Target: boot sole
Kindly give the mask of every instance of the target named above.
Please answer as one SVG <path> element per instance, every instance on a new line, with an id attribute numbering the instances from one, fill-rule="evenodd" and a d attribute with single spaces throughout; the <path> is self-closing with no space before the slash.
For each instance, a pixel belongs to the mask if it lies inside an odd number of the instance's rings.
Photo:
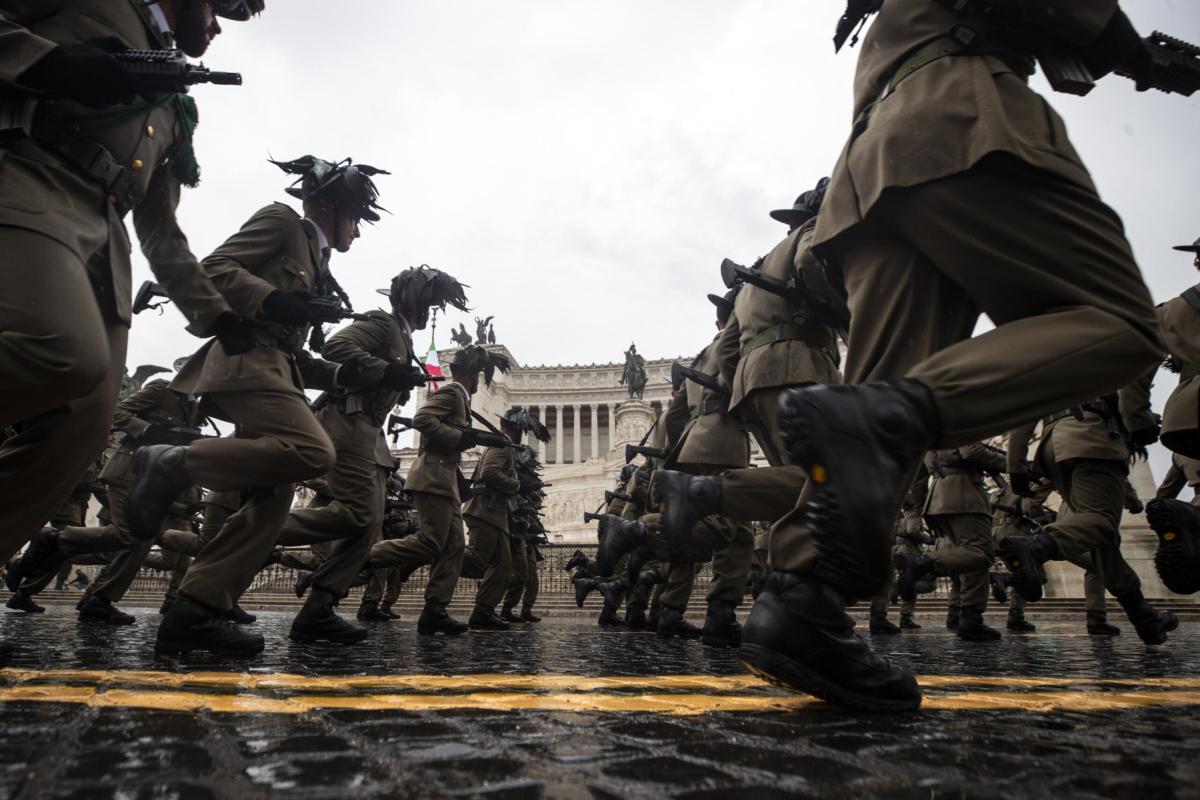
<path id="1" fill-rule="evenodd" d="M 299 643 L 314 643 L 325 642 L 333 644 L 356 644 L 363 641 L 368 638 L 368 634 L 364 632 L 362 635 L 339 637 L 289 632 L 289 639 Z"/>
<path id="2" fill-rule="evenodd" d="M 1195 553 L 1190 553 L 1189 542 L 1194 544 L 1199 533 L 1193 508 L 1179 501 L 1155 501 L 1148 504 L 1146 512 L 1147 520 L 1160 541 L 1155 557 L 1156 570 L 1164 584 L 1171 591 L 1178 594 L 1193 594 L 1200 590 L 1200 560 Z"/>
<path id="3" fill-rule="evenodd" d="M 919 690 L 916 698 L 904 700 L 884 700 L 847 691 L 843 687 L 832 683 L 813 673 L 789 658 L 759 645 L 742 644 L 738 661 L 753 674 L 771 684 L 793 691 L 809 694 L 828 703 L 865 712 L 900 713 L 918 710 L 921 704 L 922 696 Z"/>
<path id="4" fill-rule="evenodd" d="M 1036 559 L 1026 559 L 1019 543 L 1012 541 L 1017 537 L 1007 537 L 1000 543 L 999 548 L 1002 558 L 1012 574 L 1012 585 L 1027 602 L 1039 602 L 1043 596 L 1042 571 L 1040 567 L 1031 569 L 1027 566 L 1030 562 L 1037 564 Z"/>
<path id="5" fill-rule="evenodd" d="M 193 643 L 184 643 L 167 640 L 156 640 L 154 652 L 169 655 L 186 655 L 193 652 L 206 652 L 215 656 L 235 658 L 252 658 L 262 654 L 264 647 L 260 646 L 254 651 L 219 647 L 214 648 L 198 646 Z"/>

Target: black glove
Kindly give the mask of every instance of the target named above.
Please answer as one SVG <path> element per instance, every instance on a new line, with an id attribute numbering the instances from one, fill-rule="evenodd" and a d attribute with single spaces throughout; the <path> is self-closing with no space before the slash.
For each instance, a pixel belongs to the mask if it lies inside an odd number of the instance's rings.
<path id="1" fill-rule="evenodd" d="M 247 352 L 257 347 L 257 340 L 255 334 L 255 328 L 251 321 L 233 312 L 224 312 L 215 319 L 213 326 L 213 332 L 225 353 L 231 356 Z"/>
<path id="2" fill-rule="evenodd" d="M 462 430 L 461 436 L 457 446 L 458 451 L 464 451 L 472 448 L 477 444 L 476 433 L 473 428 L 467 428 Z"/>
<path id="3" fill-rule="evenodd" d="M 1081 49 L 1081 57 L 1094 79 L 1100 79 L 1119 67 L 1129 71 L 1137 80 L 1139 90 L 1144 90 L 1138 73 L 1135 69 L 1152 69 L 1152 65 L 1147 47 L 1126 15 L 1122 10 L 1118 9 L 1096 40 Z"/>
<path id="4" fill-rule="evenodd" d="M 150 100 L 156 93 L 135 73 L 110 54 L 126 51 L 128 47 L 115 37 L 103 37 L 77 43 L 57 46 L 19 76 L 19 83 L 34 90 L 73 99 L 92 108 L 100 109 L 115 105 L 132 103 L 138 95 Z"/>
<path id="5" fill-rule="evenodd" d="M 381 388 L 405 391 L 424 385 L 425 381 L 424 373 L 418 368 L 408 365 L 392 363 L 387 365 L 379 383 Z"/>
<path id="6" fill-rule="evenodd" d="M 357 360 L 351 360 L 339 365 L 335 373 L 335 384 L 340 387 L 353 387 L 358 385 L 361 381 L 364 370 L 361 363 Z"/>
<path id="7" fill-rule="evenodd" d="M 270 293 L 264 300 L 262 304 L 262 317 L 266 320 L 279 323 L 288 326 L 298 326 L 307 325 L 311 320 L 305 303 L 313 297 L 306 291 L 288 292 L 277 290 Z"/>
<path id="8" fill-rule="evenodd" d="M 535 490 L 540 489 L 543 485 L 542 481 L 535 479 L 521 479 L 518 491 L 519 494 L 525 494 Z"/>
<path id="9" fill-rule="evenodd" d="M 1039 482 L 1037 477 L 1031 473 L 1025 472 L 1017 472 L 1009 474 L 1009 481 L 1012 492 L 1017 495 L 1023 497 L 1034 497 L 1033 485 Z"/>

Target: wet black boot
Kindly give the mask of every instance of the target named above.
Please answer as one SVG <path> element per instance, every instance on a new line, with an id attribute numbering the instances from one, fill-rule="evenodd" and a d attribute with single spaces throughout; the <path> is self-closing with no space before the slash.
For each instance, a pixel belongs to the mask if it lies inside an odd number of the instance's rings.
<path id="1" fill-rule="evenodd" d="M 601 627 L 610 628 L 619 628 L 624 627 L 624 621 L 616 615 L 616 606 L 611 606 L 606 603 L 602 608 L 601 612 L 597 620 L 597 624 Z"/>
<path id="2" fill-rule="evenodd" d="M 888 620 L 886 613 L 871 613 L 869 617 L 869 632 L 874 635 L 892 635 L 902 633 L 901 628 Z"/>
<path id="3" fill-rule="evenodd" d="M 961 612 L 961 618 L 956 630 L 956 636 L 968 641 L 979 642 L 998 641 L 1001 637 L 1000 632 L 985 623 L 981 612 L 973 608 L 963 608 Z"/>
<path id="4" fill-rule="evenodd" d="M 235 603 L 227 614 L 227 619 L 232 622 L 239 625 L 244 625 L 253 624 L 256 620 L 256 616 L 247 612 Z"/>
<path id="5" fill-rule="evenodd" d="M 576 550 L 568 561 L 563 565 L 563 571 L 572 572 L 576 570 L 586 568 L 589 563 L 587 556 L 580 550 Z"/>
<path id="6" fill-rule="evenodd" d="M 130 532 L 141 541 L 148 541 L 158 536 L 164 519 L 178 496 L 192 486 L 193 482 L 186 472 L 187 447 L 166 445 L 147 445 L 138 449 L 134 457 L 133 482 L 125 503 L 124 515 Z"/>
<path id="7" fill-rule="evenodd" d="M 597 558 L 597 568 L 602 576 L 610 576 L 621 556 L 644 544 L 647 538 L 646 527 L 642 522 L 628 521 L 612 515 L 603 515 L 601 522 L 601 538 Z"/>
<path id="8" fill-rule="evenodd" d="M 433 600 L 426 600 L 425 605 L 419 618 L 417 624 L 418 633 L 424 635 L 434 635 L 440 633 L 447 635 L 458 635 L 464 633 L 468 630 L 468 625 L 451 617 L 448 613 L 445 605 Z"/>
<path id="9" fill-rule="evenodd" d="M 920 706 L 922 695 L 914 677 L 873 652 L 854 632 L 854 622 L 845 614 L 845 600 L 836 590 L 811 576 L 775 571 L 769 578 L 743 629 L 739 660 L 754 673 L 772 682 L 797 691 L 809 693 L 829 702 L 865 711 L 914 711 Z"/>
<path id="10" fill-rule="evenodd" d="M 334 607 L 338 598 L 334 593 L 315 585 L 301 610 L 293 621 L 289 635 L 293 641 L 305 643 L 324 641 L 336 643 L 353 644 L 361 641 L 368 636 L 368 630 L 364 628 L 350 623 L 336 614 Z"/>
<path id="11" fill-rule="evenodd" d="M 922 628 L 921 624 L 916 623 L 912 615 L 903 613 L 900 616 L 900 628 L 904 630 L 918 630 Z"/>
<path id="12" fill-rule="evenodd" d="M 700 637 L 703 644 L 714 647 L 739 647 L 741 643 L 741 624 L 736 620 L 735 606 L 731 603 L 713 600 L 709 602 L 705 620 Z"/>
<path id="13" fill-rule="evenodd" d="M 184 653 L 196 650 L 211 652 L 218 655 L 249 657 L 261 653 L 264 647 L 264 641 L 261 635 L 245 632 L 226 619 L 223 612 L 203 605 L 184 595 L 180 595 L 162 619 L 157 633 L 156 650 L 168 653 Z"/>
<path id="14" fill-rule="evenodd" d="M 493 607 L 476 604 L 475 608 L 469 618 L 468 623 L 469 628 L 473 630 L 506 631 L 511 629 L 511 625 L 497 616 Z"/>
<path id="15" fill-rule="evenodd" d="M 90 595 L 83 600 L 79 606 L 78 620 L 116 626 L 131 625 L 135 623 L 135 617 L 119 610 L 106 598 L 95 595 Z"/>
<path id="16" fill-rule="evenodd" d="M 1045 562 L 1060 559 L 1060 552 L 1057 545 L 1049 535 L 1040 531 L 1030 536 L 1008 536 L 1001 541 L 999 547 L 1000 553 L 1011 574 L 1011 584 L 1027 602 L 1038 602 L 1043 596 L 1043 586 L 1046 581 Z"/>
<path id="17" fill-rule="evenodd" d="M 373 601 L 363 601 L 360 605 L 355 617 L 360 621 L 390 621 L 392 618 L 388 616 L 381 611 L 377 602 Z"/>
<path id="18" fill-rule="evenodd" d="M 575 600 L 577 607 L 582 607 L 587 597 L 590 593 L 598 588 L 599 584 L 595 579 L 589 578 L 575 578 L 573 582 L 575 593 Z"/>
<path id="19" fill-rule="evenodd" d="M 628 629 L 636 631 L 640 631 L 646 629 L 646 614 L 644 606 L 631 600 L 626 607 L 625 624 Z"/>
<path id="20" fill-rule="evenodd" d="M 919 381 L 902 380 L 852 385 L 816 385 L 783 391 L 779 403 L 781 433 L 793 462 L 806 470 L 818 494 L 805 505 L 812 536 L 821 552 L 814 575 L 850 596 L 869 596 L 878 590 L 878 577 L 889 568 L 887 552 L 877 547 L 877 543 L 892 540 L 895 516 L 912 467 L 936 442 L 941 423 L 929 392 Z M 878 559 L 881 563 L 864 563 L 864 559 Z"/>
<path id="21" fill-rule="evenodd" d="M 294 585 L 294 589 L 295 593 L 298 598 L 303 598 L 305 594 L 312 584 L 315 572 L 306 570 L 300 570 L 297 576 L 297 579 Z"/>
<path id="22" fill-rule="evenodd" d="M 22 582 L 27 579 L 36 578 L 51 571 L 65 558 L 58 550 L 59 531 L 52 527 L 44 527 L 36 534 L 21 556 L 11 558 L 6 565 L 6 582 L 9 589 L 14 592 L 19 590 Z"/>
<path id="23" fill-rule="evenodd" d="M 597 587 L 604 600 L 604 608 L 611 608 L 614 614 L 621 604 L 628 585 L 624 579 L 616 579 L 618 580 L 600 582 Z"/>
<path id="24" fill-rule="evenodd" d="M 1155 558 L 1156 569 L 1165 586 L 1171 591 L 1178 594 L 1193 594 L 1200 590 L 1200 509 L 1177 500 L 1154 500 L 1146 505 L 1146 518 L 1160 541 Z"/>
<path id="25" fill-rule="evenodd" d="M 35 602 L 30 594 L 24 591 L 19 590 L 12 593 L 12 594 L 5 604 L 7 608 L 26 613 L 45 613 L 45 608 Z"/>
<path id="26" fill-rule="evenodd" d="M 662 510 L 661 521 L 663 535 L 666 541 L 671 561 L 681 561 L 686 558 L 687 544 L 692 528 L 701 518 L 721 512 L 722 498 L 722 485 L 720 476 L 709 476 L 699 477 L 676 471 L 660 469 L 654 475 L 655 491 Z"/>
<path id="27" fill-rule="evenodd" d="M 1028 621 L 1021 610 L 1010 609 L 1008 613 L 1006 624 L 1006 628 L 1011 631 L 1021 633 L 1031 633 L 1036 631 L 1036 626 Z"/>
<path id="28" fill-rule="evenodd" d="M 661 605 L 652 603 L 646 616 L 646 628 L 649 630 L 656 630 L 659 621 L 661 617 L 662 611 Z"/>
<path id="29" fill-rule="evenodd" d="M 924 579 L 933 576 L 934 570 L 934 561 L 923 553 L 917 554 L 902 550 L 896 553 L 893 560 L 897 575 L 896 588 L 899 597 L 906 602 L 914 602 L 917 595 L 917 584 Z"/>
<path id="30" fill-rule="evenodd" d="M 513 613 L 514 605 L 507 603 L 503 605 L 501 614 L 499 615 L 501 620 L 510 623 L 516 623 L 520 621 L 518 617 Z"/>
<path id="31" fill-rule="evenodd" d="M 530 623 L 539 623 L 542 618 L 534 614 L 531 606 L 523 606 L 521 613 L 519 618 L 521 622 Z"/>
<path id="32" fill-rule="evenodd" d="M 1009 580 L 1008 575 L 994 572 L 989 572 L 989 583 L 993 599 L 998 604 L 1003 605 L 1008 603 L 1008 584 Z"/>
<path id="33" fill-rule="evenodd" d="M 1089 635 L 1096 636 L 1117 636 L 1121 634 L 1120 628 L 1108 622 L 1106 612 L 1089 611 L 1087 614 L 1087 631 Z"/>
<path id="34" fill-rule="evenodd" d="M 662 638 L 672 638 L 677 637 L 689 639 L 701 637 L 701 629 L 686 621 L 683 617 L 683 611 L 675 608 L 664 606 L 656 628 L 656 634 Z"/>
<path id="35" fill-rule="evenodd" d="M 960 622 L 961 610 L 959 606 L 948 606 L 945 627 L 949 630 L 956 630 Z"/>
<path id="36" fill-rule="evenodd" d="M 393 603 L 385 602 L 380 605 L 380 612 L 390 620 L 396 620 L 400 619 L 400 615 L 392 611 Z"/>
<path id="37" fill-rule="evenodd" d="M 1152 645 L 1161 644 L 1167 641 L 1167 633 L 1178 628 L 1179 622 L 1174 612 L 1163 612 L 1157 611 L 1146 601 L 1142 592 L 1138 591 L 1117 598 L 1143 642 Z"/>

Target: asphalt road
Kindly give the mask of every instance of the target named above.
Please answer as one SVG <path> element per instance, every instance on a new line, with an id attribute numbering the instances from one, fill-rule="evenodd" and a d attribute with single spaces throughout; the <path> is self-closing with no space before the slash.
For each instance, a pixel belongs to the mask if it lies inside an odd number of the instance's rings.
<path id="1" fill-rule="evenodd" d="M 1087 637 L 1081 621 L 1043 623 L 1036 634 L 1008 635 L 995 644 L 966 644 L 940 627 L 873 639 L 875 646 L 916 671 L 927 694 L 923 711 L 905 716 L 857 716 L 775 689 L 746 675 L 731 652 L 642 633 L 601 630 L 578 618 L 450 639 L 418 637 L 411 620 L 374 624 L 372 637 L 359 648 L 293 645 L 285 638 L 291 614 L 263 611 L 256 626 L 268 639 L 264 656 L 246 664 L 200 657 L 185 661 L 155 658 L 153 609 L 130 609 L 140 621 L 126 629 L 80 627 L 69 606 L 39 615 L 0 614 L 0 637 L 19 648 L 14 663 L 0 673 L 0 797 L 369 797 L 373 796 L 606 797 L 795 797 L 1035 797 L 1200 798 L 1200 624 L 1185 623 L 1166 646 L 1146 648 L 1129 628 L 1116 640 Z"/>

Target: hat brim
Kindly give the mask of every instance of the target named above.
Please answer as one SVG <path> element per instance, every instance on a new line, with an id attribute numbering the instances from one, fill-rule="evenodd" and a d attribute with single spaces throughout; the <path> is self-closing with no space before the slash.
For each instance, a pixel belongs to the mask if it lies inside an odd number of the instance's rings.
<path id="1" fill-rule="evenodd" d="M 375 290 L 377 293 L 390 298 L 391 294 L 390 289 L 381 289 L 383 288 Z"/>
<path id="2" fill-rule="evenodd" d="M 811 214 L 793 209 L 779 209 L 769 212 L 769 216 L 774 220 L 792 226 L 799 225 L 811 217 Z"/>
<path id="3" fill-rule="evenodd" d="M 1200 245 L 1195 244 L 1191 245 L 1182 245 L 1173 247 L 1174 250 L 1183 252 L 1187 252 L 1200 253 Z"/>

